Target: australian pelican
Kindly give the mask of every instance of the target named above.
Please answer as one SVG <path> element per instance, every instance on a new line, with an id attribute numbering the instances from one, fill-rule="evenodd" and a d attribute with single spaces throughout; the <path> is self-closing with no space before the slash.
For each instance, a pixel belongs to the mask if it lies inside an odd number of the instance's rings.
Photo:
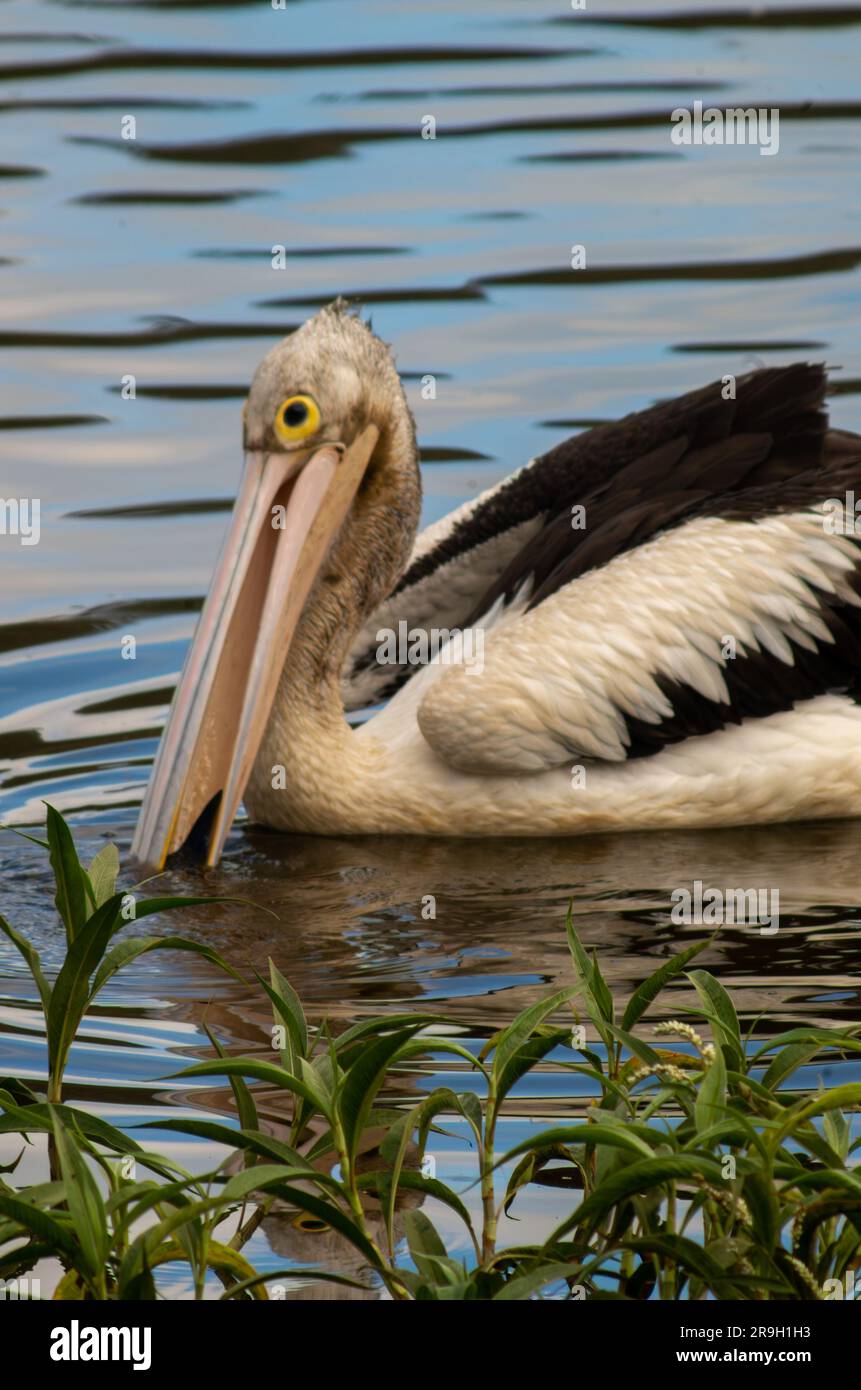
<path id="1" fill-rule="evenodd" d="M 730 387 L 720 382 L 569 439 L 417 537 L 421 485 L 414 425 L 390 351 L 354 313 L 337 301 L 271 350 L 256 370 L 244 412 L 245 472 L 218 567 L 177 688 L 133 844 L 138 859 L 159 866 L 190 839 L 209 863 L 217 862 L 241 798 L 252 820 L 280 830 L 320 834 L 565 835 L 593 831 L 720 826 L 861 815 L 861 555 L 850 498 L 861 494 L 861 438 L 827 428 L 824 368 L 806 364 L 755 371 Z M 407 661 L 380 662 L 380 635 L 405 623 L 413 630 L 479 631 L 485 639 L 481 667 L 444 658 L 418 668 Z M 383 702 L 377 713 L 353 728 L 344 711 Z"/>

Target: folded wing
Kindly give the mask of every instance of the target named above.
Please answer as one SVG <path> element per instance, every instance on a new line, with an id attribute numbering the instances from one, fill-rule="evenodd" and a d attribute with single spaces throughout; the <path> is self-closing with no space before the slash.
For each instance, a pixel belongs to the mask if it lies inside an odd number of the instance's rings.
<path id="1" fill-rule="evenodd" d="M 702 394 L 685 433 L 659 444 L 569 497 L 509 563 L 464 620 L 485 634 L 483 669 L 452 666 L 429 685 L 418 710 L 419 727 L 436 752 L 457 768 L 490 774 L 537 771 L 581 759 L 621 760 L 658 751 L 663 745 L 755 717 L 763 717 L 829 691 L 855 692 L 861 661 L 861 553 L 846 498 L 861 497 L 861 438 L 826 431 L 822 369 L 804 366 L 756 374 L 743 383 L 727 430 Z"/>
<path id="2" fill-rule="evenodd" d="M 403 624 L 419 630 L 461 628 L 487 611 L 496 598 L 507 606 L 530 574 L 535 596 L 547 581 L 560 588 L 556 569 L 575 560 L 581 572 L 636 544 L 711 496 L 789 479 L 821 461 L 826 420 L 821 408 L 826 379 L 822 367 L 803 365 L 757 372 L 736 381 L 734 394 L 722 381 L 569 439 L 419 535 L 411 563 L 390 598 L 369 618 L 354 645 L 344 677 L 344 702 L 351 709 L 389 697 L 415 672 L 413 667 L 377 663 L 378 631 Z M 587 528 L 574 533 L 571 523 L 576 507 L 588 509 Z"/>

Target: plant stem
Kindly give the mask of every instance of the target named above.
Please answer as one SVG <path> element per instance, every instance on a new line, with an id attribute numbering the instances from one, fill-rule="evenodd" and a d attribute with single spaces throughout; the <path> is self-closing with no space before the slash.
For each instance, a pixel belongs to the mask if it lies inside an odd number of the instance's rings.
<path id="1" fill-rule="evenodd" d="M 675 1184 L 671 1182 L 667 1202 L 666 1233 L 672 1235 L 676 1234 L 676 1195 Z M 671 1259 L 667 1264 L 665 1285 L 661 1296 L 670 1301 L 674 1300 L 676 1296 L 676 1269 L 675 1264 Z"/>
<path id="2" fill-rule="evenodd" d="M 268 1213 L 271 1203 L 263 1200 L 255 1209 L 246 1222 L 239 1227 L 229 1242 L 230 1249 L 241 1250 L 243 1246 L 258 1228 Z"/>
<path id="3" fill-rule="evenodd" d="M 482 1252 L 482 1262 L 486 1267 L 495 1254 L 497 1233 L 497 1218 L 493 1174 L 495 1133 L 497 1118 L 497 1104 L 495 1083 L 492 1079 L 489 1086 L 485 1115 L 484 1138 L 479 1157 L 481 1172 L 481 1193 L 483 1213 Z"/>

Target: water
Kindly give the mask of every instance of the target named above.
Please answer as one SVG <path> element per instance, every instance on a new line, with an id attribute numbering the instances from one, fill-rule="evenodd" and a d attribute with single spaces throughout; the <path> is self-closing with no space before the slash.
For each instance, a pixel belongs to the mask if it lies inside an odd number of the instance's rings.
<path id="1" fill-rule="evenodd" d="M 390 0 L 294 0 L 281 12 L 262 4 L 54 3 L 9 0 L 0 37 L 2 496 L 41 499 L 40 544 L 0 535 L 0 809 L 6 823 L 38 824 L 45 798 L 69 814 L 88 853 L 110 835 L 126 850 L 169 694 L 206 588 L 240 469 L 239 407 L 256 362 L 275 339 L 337 293 L 359 294 L 398 356 L 424 449 L 425 519 L 431 521 L 569 433 L 729 373 L 806 357 L 835 366 L 834 424 L 861 431 L 858 7 L 809 6 L 742 24 L 716 3 L 610 6 L 591 0 L 585 15 L 551 0 L 404 4 Z M 346 1020 L 418 1004 L 456 1018 L 476 1041 L 568 976 L 563 914 L 572 897 L 578 926 L 620 999 L 665 957 L 703 933 L 670 921 L 670 892 L 693 881 L 779 889 L 782 927 L 775 937 L 728 926 L 703 958 L 762 1032 L 795 1022 L 858 1022 L 859 827 L 845 824 L 682 835 L 480 844 L 289 839 L 238 829 L 210 888 L 244 893 L 277 915 L 223 908 L 195 912 L 181 925 L 248 969 L 273 956 L 317 1017 Z M 152 956 L 119 978 L 89 1022 L 70 1063 L 69 1095 L 130 1128 L 146 1119 L 230 1108 L 224 1088 L 162 1079 L 208 1049 L 204 1021 L 233 1047 L 266 1052 L 269 1020 L 258 996 L 188 957 Z M 779 155 L 764 159 L 754 147 L 673 147 L 667 115 L 695 101 L 781 108 Z M 40 852 L 9 834 L 0 837 L 0 907 L 56 964 L 60 947 Z M 38 1080 L 45 1066 L 38 1017 L 18 959 L 0 945 L 0 1071 Z M 550 1064 L 517 1093 L 501 1142 L 514 1143 L 534 1120 L 574 1113 L 584 1100 Z M 273 1217 L 249 1251 L 264 1268 L 346 1256 Z M 536 1185 L 520 1197 L 510 1239 L 533 1240 L 565 1209 L 565 1193 Z M 405 1094 L 466 1075 L 432 1060 L 404 1079 Z M 464 1144 L 437 1138 L 440 1172 L 456 1182 L 468 1165 Z M 204 1169 L 215 1152 L 201 1141 L 164 1139 L 172 1154 Z M 804 1084 L 854 1078 L 852 1063 L 802 1073 Z M 572 245 L 586 246 L 587 270 L 569 270 Z M 655 1018 L 691 999 L 679 986 Z M 275 244 L 287 247 L 286 270 L 271 268 Z M 438 379 L 434 401 L 420 391 L 427 373 Z M 436 119 L 436 140 L 420 138 L 428 116 Z"/>

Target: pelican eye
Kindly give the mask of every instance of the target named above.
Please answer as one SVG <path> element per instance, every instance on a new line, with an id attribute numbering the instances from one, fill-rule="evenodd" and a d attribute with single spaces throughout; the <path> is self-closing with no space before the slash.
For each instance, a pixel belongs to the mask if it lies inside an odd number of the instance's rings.
<path id="1" fill-rule="evenodd" d="M 315 432 L 320 424 L 320 411 L 314 399 L 307 395 L 296 395 L 285 400 L 280 406 L 276 414 L 274 427 L 277 435 L 283 442 L 291 442 L 305 438 Z"/>
<path id="2" fill-rule="evenodd" d="M 311 1214 L 305 1213 L 296 1218 L 293 1223 L 294 1227 L 308 1233 L 321 1233 L 330 1229 L 327 1223 Z"/>

